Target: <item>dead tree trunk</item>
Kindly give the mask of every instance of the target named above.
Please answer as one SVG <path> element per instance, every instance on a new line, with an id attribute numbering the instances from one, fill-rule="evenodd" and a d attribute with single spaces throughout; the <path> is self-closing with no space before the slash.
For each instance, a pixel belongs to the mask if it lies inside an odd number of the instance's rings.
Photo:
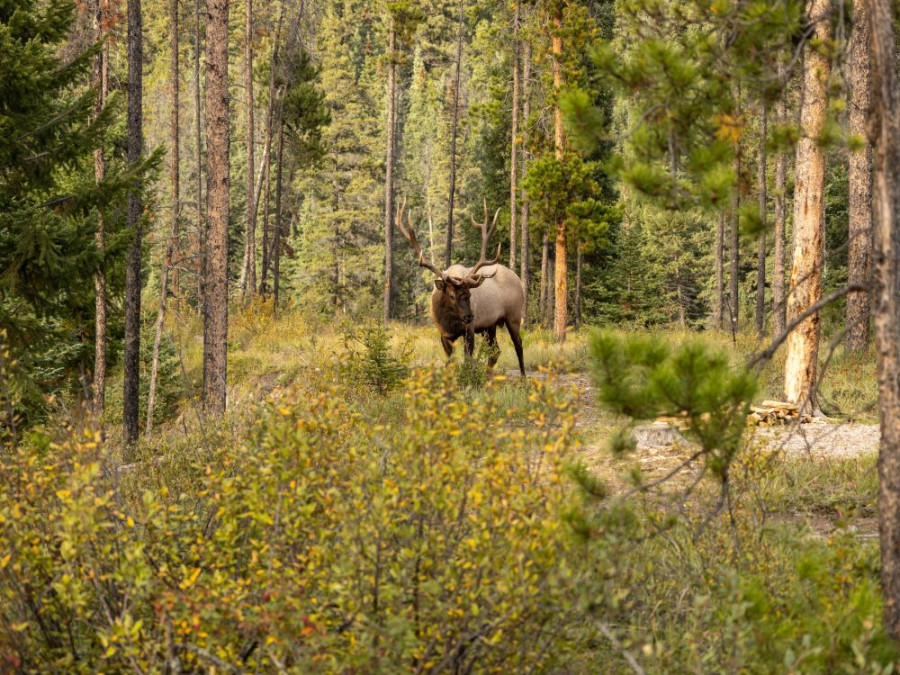
<path id="1" fill-rule="evenodd" d="M 245 47 L 246 76 L 245 80 L 247 108 L 247 189 L 245 253 L 240 282 L 242 297 L 246 294 L 248 289 L 251 296 L 255 293 L 256 279 L 255 269 L 256 263 L 255 257 L 256 241 L 256 188 L 254 179 L 255 169 L 255 126 L 253 82 L 253 0 L 246 0 L 246 11 L 245 20 L 246 24 Z"/>
<path id="2" fill-rule="evenodd" d="M 716 330 L 722 330 L 724 327 L 725 306 L 724 293 L 724 255 L 725 215 L 724 211 L 719 210 L 717 214 L 716 228 L 715 255 L 716 293 L 714 302 L 713 315 L 713 325 Z"/>
<path id="3" fill-rule="evenodd" d="M 785 241 L 786 219 L 786 190 L 787 154 L 779 150 L 776 156 L 775 175 L 773 276 L 773 292 L 774 335 L 780 335 L 784 333 L 786 320 L 785 307 Z M 787 94 L 784 89 L 776 102 L 776 119 L 778 124 L 785 124 L 787 116 L 785 99 Z M 779 65 L 779 77 L 783 78 L 784 67 Z"/>
<path id="4" fill-rule="evenodd" d="M 196 221 L 198 250 L 194 253 L 199 261 L 197 279 L 197 302 L 198 310 L 202 315 L 205 295 L 204 286 L 205 244 L 205 227 L 203 189 L 202 135 L 202 118 L 200 72 L 201 33 L 200 14 L 200 0 L 195 0 L 194 53 L 194 77 L 193 88 L 195 112 L 195 143 L 197 172 L 196 177 Z"/>
<path id="5" fill-rule="evenodd" d="M 227 285 L 227 240 L 230 200 L 230 168 L 229 164 L 230 128 L 228 101 L 228 34 L 229 0 L 207 0 L 208 23 L 207 27 L 206 112 L 208 178 L 208 208 L 205 267 L 204 373 L 204 404 L 211 411 L 222 415 L 226 409 L 228 292 Z"/>
<path id="6" fill-rule="evenodd" d="M 128 253 L 125 287 L 124 381 L 123 385 L 124 413 L 124 440 L 127 447 L 137 443 L 139 432 L 140 327 L 141 309 L 141 286 L 142 202 L 140 188 L 129 191 L 127 207 L 127 225 L 134 237 Z M 140 161 L 143 150 L 142 115 L 142 65 L 143 61 L 141 0 L 127 0 L 128 15 L 127 46 L 128 60 L 127 147 L 126 152 L 129 165 L 134 165 Z"/>
<path id="7" fill-rule="evenodd" d="M 871 276 L 872 260 L 872 146 L 867 142 L 863 150 L 850 153 L 848 164 L 849 200 L 849 227 L 848 284 L 868 283 Z M 865 3 L 855 3 L 847 68 L 850 82 L 849 123 L 850 133 L 866 137 L 866 116 L 869 110 L 871 85 L 869 54 L 870 32 Z M 848 352 L 864 352 L 869 344 L 870 292 L 853 292 L 847 295 L 846 316 L 846 347 Z"/>
<path id="8" fill-rule="evenodd" d="M 549 235 L 547 230 L 545 229 L 542 234 L 541 282 L 540 280 L 539 298 L 540 322 L 546 326 L 549 322 L 548 318 L 549 314 L 548 306 L 550 270 L 549 265 Z"/>
<path id="9" fill-rule="evenodd" d="M 794 240 L 791 275 L 787 311 L 789 321 L 803 313 L 820 299 L 822 266 L 824 247 L 824 225 L 825 153 L 816 143 L 826 123 L 827 88 L 830 66 L 828 57 L 809 47 L 805 55 L 803 71 L 803 93 L 801 109 L 801 138 L 797 147 L 794 210 Z M 787 401 L 798 405 L 802 412 L 817 413 L 815 392 L 820 331 L 820 314 L 816 313 L 803 321 L 787 338 L 785 372 L 785 393 Z M 831 39 L 831 23 L 821 18 L 829 16 L 830 4 L 828 0 L 808 0 L 807 17 L 815 22 L 813 38 L 824 43 Z"/>
<path id="10" fill-rule="evenodd" d="M 280 267 L 282 240 L 284 236 L 283 213 L 283 179 L 284 157 L 284 139 L 283 102 L 279 111 L 278 148 L 278 157 L 276 173 L 275 222 L 273 248 L 274 261 L 273 268 L 273 287 L 274 303 L 277 310 L 279 302 L 280 290 Z"/>
<path id="11" fill-rule="evenodd" d="M 557 341 L 563 342 L 566 337 L 568 289 L 567 246 L 567 228 L 565 219 L 561 219 L 557 224 L 555 266 L 555 304 L 554 333 Z M 553 82 L 556 99 L 554 105 L 554 146 L 556 159 L 562 161 L 564 149 L 564 135 L 561 109 L 559 102 L 563 84 L 562 79 L 562 9 L 559 8 L 553 20 L 553 32 L 551 42 L 553 57 Z"/>
<path id="12" fill-rule="evenodd" d="M 732 335 L 737 333 L 739 326 L 739 278 L 740 244 L 739 219 L 740 201 L 741 154 L 739 145 L 735 153 L 734 166 L 736 182 L 732 201 L 730 255 L 730 296 L 729 300 L 730 308 L 730 324 Z"/>

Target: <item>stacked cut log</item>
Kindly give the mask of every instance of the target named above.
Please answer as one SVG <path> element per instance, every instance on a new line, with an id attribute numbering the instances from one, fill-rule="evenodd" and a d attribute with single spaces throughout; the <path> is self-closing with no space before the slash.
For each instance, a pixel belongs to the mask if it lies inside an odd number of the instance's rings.
<path id="1" fill-rule="evenodd" d="M 800 423 L 808 423 L 812 421 L 812 417 L 807 414 L 801 415 L 798 407 L 790 403 L 767 400 L 756 406 L 751 406 L 748 418 L 748 426 L 773 426 Z"/>

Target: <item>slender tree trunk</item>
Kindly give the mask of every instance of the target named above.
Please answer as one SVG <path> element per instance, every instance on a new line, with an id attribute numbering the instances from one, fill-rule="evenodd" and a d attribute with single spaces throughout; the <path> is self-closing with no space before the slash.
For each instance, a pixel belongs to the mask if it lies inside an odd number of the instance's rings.
<path id="1" fill-rule="evenodd" d="M 766 102 L 762 101 L 760 107 L 760 138 L 758 168 L 758 204 L 760 221 L 765 225 L 767 216 L 766 162 L 767 116 Z M 757 280 L 755 325 L 758 336 L 764 335 L 765 313 L 766 248 L 767 228 L 764 226 L 760 235 L 758 245 Z"/>
<path id="2" fill-rule="evenodd" d="M 713 311 L 713 325 L 716 330 L 722 330 L 724 326 L 725 307 L 724 290 L 724 260 L 725 214 L 723 210 L 719 210 L 717 214 L 715 248 L 715 258 L 716 292 Z"/>
<path id="3" fill-rule="evenodd" d="M 254 179 L 255 169 L 255 125 L 253 83 L 253 0 L 246 0 L 246 12 L 245 19 L 246 27 L 245 46 L 246 76 L 245 83 L 247 99 L 247 189 L 247 226 L 245 244 L 245 262 L 242 269 L 241 290 L 242 296 L 246 295 L 248 288 L 251 296 L 255 293 L 256 280 L 255 269 L 256 264 L 255 257 L 256 243 L 255 239 L 256 229 L 256 188 Z"/>
<path id="4" fill-rule="evenodd" d="M 864 0 L 871 28 L 872 120 L 870 126 L 875 148 L 873 159 L 874 213 L 874 286 L 873 290 L 875 343 L 878 360 L 879 403 L 881 443 L 878 465 L 879 481 L 878 513 L 881 548 L 881 578 L 884 603 L 884 626 L 896 639 L 900 639 L 900 298 L 896 292 L 900 281 L 900 85 L 898 81 L 893 23 L 893 3 L 888 0 Z"/>
<path id="5" fill-rule="evenodd" d="M 124 441 L 127 446 L 133 446 L 138 440 L 139 428 L 140 329 L 141 309 L 141 290 L 142 204 L 140 187 L 129 192 L 127 207 L 127 225 L 134 238 L 129 250 L 126 270 L 125 301 L 124 377 L 123 389 L 124 409 Z M 143 149 L 142 116 L 142 21 L 140 0 L 128 0 L 128 19 L 127 42 L 128 61 L 127 146 L 126 151 L 128 164 L 133 165 L 140 161 Z"/>
<path id="6" fill-rule="evenodd" d="M 260 288 L 260 295 L 268 295 L 268 274 L 270 263 L 272 247 L 271 245 L 270 226 L 271 182 L 271 162 L 267 162 L 265 167 L 264 188 L 263 231 L 263 243 Z"/>
<path id="7" fill-rule="evenodd" d="M 829 58 L 813 49 L 806 49 L 803 71 L 803 102 L 801 108 L 801 138 L 797 147 L 794 211 L 794 236 L 793 259 L 787 310 L 789 320 L 800 315 L 820 299 L 822 266 L 824 247 L 824 214 L 825 154 L 816 143 L 826 123 L 827 87 L 830 68 Z M 820 327 L 820 315 L 815 313 L 800 324 L 787 339 L 787 359 L 785 365 L 785 393 L 788 401 L 800 405 L 805 411 L 818 412 L 815 395 Z M 810 0 L 807 4 L 807 16 L 817 18 L 813 38 L 824 43 L 831 39 L 831 22 L 820 18 L 829 16 L 830 0 Z"/>
<path id="8" fill-rule="evenodd" d="M 510 174 L 510 241 L 509 268 L 515 270 L 516 260 L 517 217 L 518 149 L 519 121 L 520 93 L 519 70 L 520 47 L 519 36 L 520 2 L 516 0 L 515 4 L 513 22 L 513 75 L 511 125 Z"/>
<path id="9" fill-rule="evenodd" d="M 786 218 L 786 190 L 787 154 L 779 150 L 776 156 L 775 173 L 774 235 L 773 292 L 774 336 L 782 335 L 785 329 L 785 240 Z M 785 97 L 787 92 L 783 90 L 776 103 L 776 119 L 779 124 L 784 124 L 787 120 Z M 783 78 L 784 66 L 779 65 L 779 79 Z"/>
<path id="10" fill-rule="evenodd" d="M 206 248 L 206 295 L 204 329 L 204 403 L 210 411 L 221 414 L 226 409 L 228 289 L 227 284 L 227 253 L 230 194 L 230 126 L 228 101 L 228 36 L 229 0 L 207 0 L 207 15 L 206 112 L 208 183 L 207 197 L 208 205 Z"/>
<path id="11" fill-rule="evenodd" d="M 582 324 L 582 281 L 583 259 L 583 253 L 584 241 L 578 241 L 576 251 L 576 270 L 575 307 L 574 325 L 576 330 L 580 329 Z"/>
<path id="12" fill-rule="evenodd" d="M 273 280 L 274 302 L 276 310 L 279 304 L 280 288 L 280 265 L 282 242 L 284 236 L 283 213 L 283 191 L 284 127 L 283 114 L 284 108 L 283 103 L 280 107 L 278 123 L 278 159 L 276 173 L 276 195 L 274 236 L 273 249 L 274 260 L 273 269 Z"/>
<path id="13" fill-rule="evenodd" d="M 454 230 L 454 214 L 456 183 L 457 144 L 459 113 L 459 101 L 461 66 L 463 42 L 463 8 L 462 1 L 460 1 L 459 8 L 456 61 L 451 130 L 450 175 L 448 219 L 444 264 L 445 269 L 451 266 Z"/>
<path id="14" fill-rule="evenodd" d="M 171 119 L 171 206 L 172 216 L 170 236 L 165 253 L 161 274 L 161 294 L 156 323 L 152 356 L 147 408 L 146 434 L 150 434 L 152 430 L 158 378 L 159 354 L 166 313 L 169 277 L 179 233 L 180 206 L 180 141 L 179 137 L 180 115 L 180 84 L 179 45 L 178 0 L 170 0 L 171 34 L 171 79 L 170 83 L 172 100 Z"/>
<path id="15" fill-rule="evenodd" d="M 106 275 L 102 268 L 95 272 L 95 359 L 93 383 L 93 413 L 102 424 L 105 411 L 107 336 Z M 103 41 L 96 59 L 95 70 L 97 97 L 95 108 L 95 116 L 99 116 L 106 103 L 108 91 L 108 44 L 103 34 L 106 15 L 106 0 L 95 0 L 94 13 L 94 38 L 96 42 Z M 99 183 L 105 179 L 105 157 L 103 147 L 98 147 L 94 153 L 95 180 Z M 101 252 L 105 250 L 105 224 L 102 212 L 98 212 L 96 239 L 96 245 Z"/>
<path id="16" fill-rule="evenodd" d="M 386 144 L 385 208 L 384 215 L 385 259 L 385 271 L 383 315 L 383 319 L 386 324 L 393 316 L 394 280 L 393 251 L 393 230 L 394 194 L 393 177 L 395 146 L 396 116 L 396 33 L 393 24 L 389 34 L 389 42 L 388 49 L 390 61 L 388 75 L 388 98 Z"/>
<path id="17" fill-rule="evenodd" d="M 204 281 L 205 277 L 205 227 L 203 189 L 202 134 L 202 114 L 200 73 L 201 69 L 201 43 L 200 0 L 195 0 L 194 53 L 194 78 L 193 87 L 195 118 L 195 141 L 197 174 L 196 197 L 196 220 L 198 249 L 195 256 L 199 262 L 197 266 L 199 272 L 197 276 L 197 304 L 199 313 L 203 314 L 205 299 Z"/>
<path id="18" fill-rule="evenodd" d="M 735 152 L 734 166 L 735 174 L 737 178 L 732 202 L 730 254 L 730 323 L 732 334 L 736 334 L 739 327 L 739 276 L 740 244 L 739 221 L 740 199 L 741 154 L 739 146 Z"/>
<path id="19" fill-rule="evenodd" d="M 564 341 L 566 336 L 568 287 L 567 270 L 567 232 L 566 223 L 563 219 L 557 222 L 555 268 L 555 310 L 554 331 L 557 341 Z M 562 26 L 562 11 L 560 7 L 553 21 L 552 49 L 553 57 L 553 82 L 556 99 L 554 103 L 554 146 L 556 159 L 562 160 L 564 149 L 564 137 L 561 108 L 558 101 L 562 91 L 562 69 L 561 60 L 563 47 L 561 34 Z"/>
<path id="20" fill-rule="evenodd" d="M 849 226 L 848 283 L 868 283 L 871 276 L 872 260 L 872 153 L 871 144 L 867 143 L 862 151 L 850 153 L 848 171 L 849 193 Z M 847 68 L 850 82 L 849 119 L 850 133 L 866 137 L 866 117 L 870 103 L 871 80 L 869 56 L 870 31 L 865 3 L 856 2 L 854 6 L 854 13 Z M 846 316 L 846 347 L 849 352 L 864 352 L 869 342 L 870 292 L 854 292 L 847 295 Z"/>
<path id="21" fill-rule="evenodd" d="M 542 248 L 541 271 L 541 277 L 539 293 L 539 302 L 540 320 L 542 324 L 546 325 L 549 323 L 548 318 L 549 314 L 548 307 L 550 271 L 549 264 L 549 232 L 545 229 L 542 234 Z"/>
<path id="22" fill-rule="evenodd" d="M 520 196 L 521 204 L 521 239 L 520 274 L 525 300 L 522 321 L 523 325 L 527 322 L 530 275 L 530 259 L 529 204 L 524 186 L 522 187 Z M 528 149 L 529 133 L 528 126 L 531 109 L 530 93 L 531 67 L 531 42 L 526 40 L 524 45 L 522 86 L 523 90 L 523 108 L 522 131 L 523 142 L 521 146 L 523 175 L 527 174 L 527 170 L 529 153 Z"/>

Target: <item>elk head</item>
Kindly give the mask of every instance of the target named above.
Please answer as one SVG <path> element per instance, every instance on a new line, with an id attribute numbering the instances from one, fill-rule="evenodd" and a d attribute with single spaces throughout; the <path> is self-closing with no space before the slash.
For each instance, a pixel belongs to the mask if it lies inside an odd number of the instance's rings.
<path id="1" fill-rule="evenodd" d="M 471 305 L 471 290 L 480 286 L 486 279 L 491 278 L 493 274 L 488 275 L 480 274 L 479 270 L 484 267 L 498 263 L 500 252 L 500 246 L 498 246 L 497 255 L 494 260 L 485 260 L 483 253 L 478 262 L 468 273 L 464 278 L 450 275 L 436 267 L 426 259 L 423 252 L 419 246 L 412 224 L 411 214 L 407 214 L 407 226 L 404 226 L 403 219 L 406 202 L 405 197 L 399 206 L 395 221 L 397 227 L 417 255 L 419 265 L 429 270 L 435 274 L 434 285 L 435 289 L 442 294 L 445 306 L 449 306 L 455 319 L 467 327 L 472 323 L 474 317 Z"/>

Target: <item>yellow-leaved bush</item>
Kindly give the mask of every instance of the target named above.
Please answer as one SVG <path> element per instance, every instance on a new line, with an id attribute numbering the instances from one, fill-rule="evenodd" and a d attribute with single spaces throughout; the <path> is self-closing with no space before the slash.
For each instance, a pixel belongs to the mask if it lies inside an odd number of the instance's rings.
<path id="1" fill-rule="evenodd" d="M 342 390 L 288 392 L 274 405 L 262 408 L 255 426 L 239 443 L 221 435 L 172 449 L 170 455 L 123 473 L 107 466 L 103 446 L 91 435 L 73 434 L 55 444 L 39 437 L 2 457 L 0 501 L 0 669 L 48 672 L 279 672 L 503 672 L 550 669 L 566 648 L 559 629 L 571 609 L 572 562 L 580 555 L 563 521 L 567 491 L 559 475 L 574 425 L 564 393 L 554 386 L 532 382 L 527 424 L 503 424 L 497 398 L 488 391 L 475 403 L 457 389 L 452 370 L 415 372 L 405 386 L 403 411 L 376 421 L 365 419 Z"/>

